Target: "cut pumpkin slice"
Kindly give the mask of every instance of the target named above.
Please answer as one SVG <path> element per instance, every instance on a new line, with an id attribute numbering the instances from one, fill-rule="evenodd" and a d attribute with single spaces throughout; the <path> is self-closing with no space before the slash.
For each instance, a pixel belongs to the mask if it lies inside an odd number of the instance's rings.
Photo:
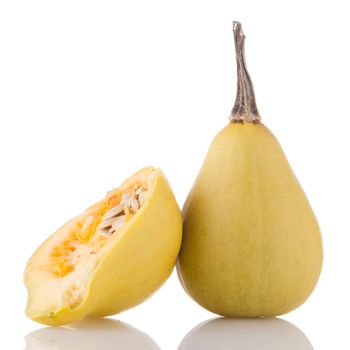
<path id="1" fill-rule="evenodd" d="M 34 253 L 27 264 L 24 275 L 24 281 L 28 291 L 27 316 L 33 320 L 48 325 L 64 325 L 85 317 L 101 317 L 118 313 L 139 304 L 159 288 L 172 272 L 181 243 L 182 231 L 181 214 L 169 184 L 160 169 L 149 167 L 141 170 L 125 181 L 120 187 L 108 192 L 104 199 L 90 207 L 79 216 L 69 221 L 45 241 Z"/>

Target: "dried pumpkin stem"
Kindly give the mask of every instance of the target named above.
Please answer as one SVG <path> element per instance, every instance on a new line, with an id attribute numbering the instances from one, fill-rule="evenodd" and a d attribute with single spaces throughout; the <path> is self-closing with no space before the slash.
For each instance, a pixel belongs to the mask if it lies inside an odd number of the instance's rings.
<path id="1" fill-rule="evenodd" d="M 253 85 L 246 66 L 244 51 L 244 45 L 245 37 L 240 23 L 235 21 L 233 23 L 233 30 L 235 45 L 237 68 L 237 89 L 236 100 L 229 119 L 233 123 L 259 123 L 261 120 L 256 104 Z"/>

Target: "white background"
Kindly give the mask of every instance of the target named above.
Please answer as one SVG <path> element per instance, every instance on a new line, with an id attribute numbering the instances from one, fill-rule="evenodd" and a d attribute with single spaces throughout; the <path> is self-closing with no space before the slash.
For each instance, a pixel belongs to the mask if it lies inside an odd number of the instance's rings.
<path id="1" fill-rule="evenodd" d="M 1 349 L 25 349 L 24 335 L 43 327 L 25 318 L 23 311 L 27 297 L 21 278 L 26 261 L 37 246 L 61 224 L 104 196 L 105 192 L 145 165 L 160 166 L 167 175 L 181 207 L 194 180 L 213 137 L 226 123 L 235 95 L 235 66 L 231 22 L 235 19 L 242 21 L 246 36 L 246 59 L 255 87 L 258 106 L 264 122 L 277 136 L 315 211 L 323 233 L 325 256 L 323 272 L 316 290 L 303 306 L 282 318 L 291 322 L 303 332 L 315 349 L 349 349 L 348 323 L 350 286 L 349 281 L 350 253 L 349 197 L 350 114 L 348 105 L 350 73 L 350 25 L 346 1 L 288 1 L 77 1 L 31 1 L 1 0 L 0 5 L 0 59 L 1 245 L 0 263 Z M 183 291 L 174 273 L 165 285 L 144 304 L 114 317 L 146 333 L 164 350 L 176 350 L 187 333 L 198 324 L 215 316 L 195 304 Z M 296 345 L 289 347 L 300 335 L 293 326 L 287 326 L 284 348 L 278 341 L 280 322 L 268 324 L 266 333 L 261 335 L 261 327 L 248 322 L 244 332 L 227 323 L 215 331 L 199 330 L 205 345 L 197 346 L 195 334 L 186 339 L 181 349 L 272 349 L 275 341 L 278 349 L 312 349 L 306 338 Z M 50 341 L 45 343 L 46 331 L 29 336 L 31 344 L 27 349 L 95 349 L 93 333 L 74 331 L 63 337 L 62 330 L 54 330 Z M 126 327 L 115 326 L 123 335 L 99 340 L 99 349 L 156 349 L 154 345 L 126 345 L 146 337 Z M 71 339 L 71 345 L 60 346 L 61 339 Z M 257 341 L 259 346 L 246 345 Z"/>

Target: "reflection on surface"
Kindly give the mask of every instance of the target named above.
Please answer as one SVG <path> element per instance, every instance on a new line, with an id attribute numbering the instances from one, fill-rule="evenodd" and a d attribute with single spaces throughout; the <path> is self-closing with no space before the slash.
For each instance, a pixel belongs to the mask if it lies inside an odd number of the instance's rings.
<path id="1" fill-rule="evenodd" d="M 26 350 L 113 350 L 117 349 L 130 350 L 160 350 L 156 343 L 147 335 L 125 323 L 119 321 L 108 319 L 102 319 L 98 320 L 87 320 L 81 321 L 68 327 L 55 328 L 51 327 L 42 328 L 31 333 L 25 337 L 26 345 Z"/>
<path id="2" fill-rule="evenodd" d="M 186 335 L 177 350 L 236 350 L 270 350 L 274 349 L 279 350 L 312 350 L 313 348 L 310 342 L 307 338 L 297 327 L 286 321 L 278 318 L 262 319 L 233 319 L 219 318 L 207 321 L 199 325 Z"/>

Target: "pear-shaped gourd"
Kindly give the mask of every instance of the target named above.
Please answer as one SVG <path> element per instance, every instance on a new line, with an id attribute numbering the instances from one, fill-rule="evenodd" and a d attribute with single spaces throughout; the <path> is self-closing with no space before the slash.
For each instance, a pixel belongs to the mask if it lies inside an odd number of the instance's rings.
<path id="1" fill-rule="evenodd" d="M 306 197 L 286 158 L 280 145 L 268 128 L 262 124 L 255 102 L 253 87 L 245 65 L 244 54 L 244 35 L 238 22 L 234 22 L 234 34 L 236 51 L 238 83 L 237 97 L 228 125 L 218 133 L 211 145 L 203 165 L 183 208 L 184 234 L 177 265 L 179 277 L 188 294 L 201 305 L 212 312 L 228 317 L 251 317 L 280 315 L 289 312 L 303 303 L 313 291 L 319 277 L 322 265 L 322 242 L 318 223 Z"/>

